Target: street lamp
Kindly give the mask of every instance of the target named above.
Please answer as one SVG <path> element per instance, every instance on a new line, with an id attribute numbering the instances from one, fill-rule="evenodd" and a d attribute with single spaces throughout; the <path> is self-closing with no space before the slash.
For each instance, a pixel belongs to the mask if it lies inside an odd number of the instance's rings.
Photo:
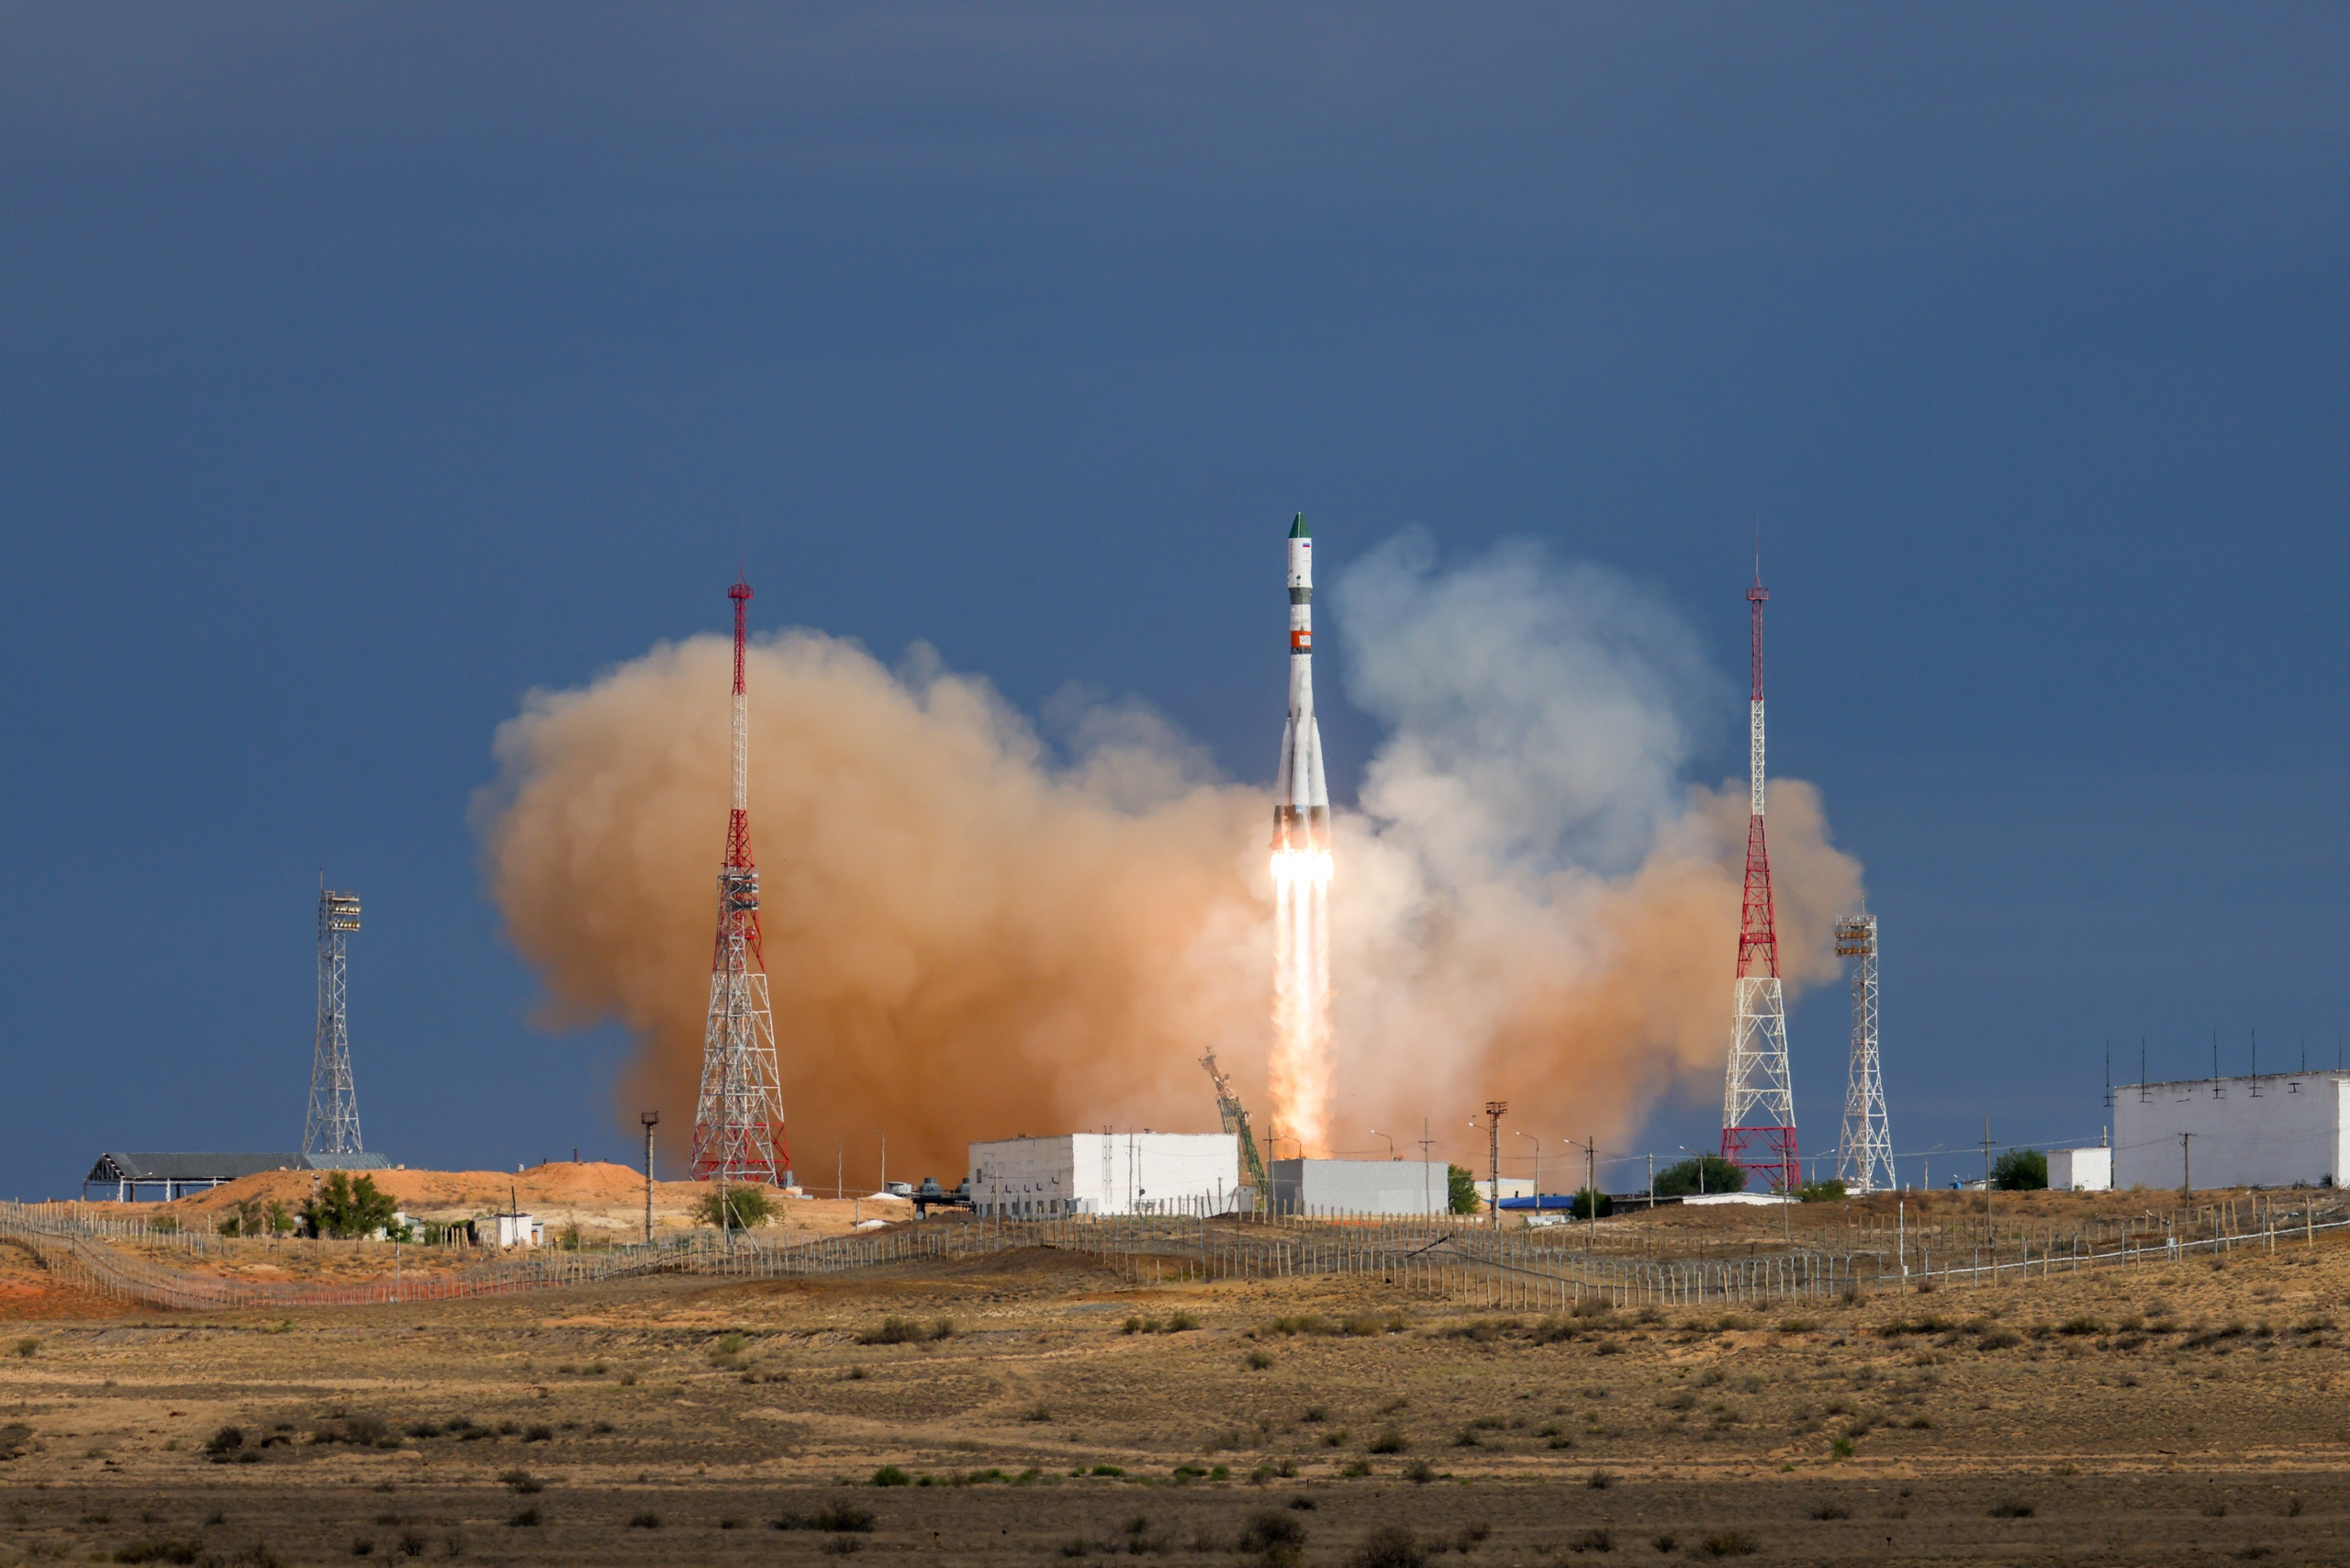
<path id="1" fill-rule="evenodd" d="M 1390 1136 L 1382 1132 L 1377 1128 L 1369 1129 L 1372 1136 L 1378 1136 L 1386 1140 L 1390 1152 L 1390 1160 L 1394 1161 L 1399 1158 L 1395 1152 L 1394 1141 Z"/>
<path id="2" fill-rule="evenodd" d="M 648 1244 L 653 1240 L 653 1203 L 655 1128 L 660 1120 L 657 1109 L 641 1112 L 640 1119 L 644 1130 L 645 1149 L 644 1156 L 644 1225 L 645 1239 Z"/>
<path id="3" fill-rule="evenodd" d="M 1685 1146 L 1675 1146 L 1681 1152 L 1692 1155 L 1695 1160 L 1697 1168 L 1701 1196 L 1705 1195 L 1705 1187 L 1706 1167 L 1704 1163 L 1705 1155 L 1690 1149 Z"/>
<path id="4" fill-rule="evenodd" d="M 1539 1217 L 1540 1209 L 1541 1187 L 1539 1173 L 1539 1149 L 1540 1140 L 1538 1136 L 1521 1130 L 1514 1131 L 1514 1136 L 1528 1137 L 1534 1144 L 1533 1193 L 1536 1213 Z"/>

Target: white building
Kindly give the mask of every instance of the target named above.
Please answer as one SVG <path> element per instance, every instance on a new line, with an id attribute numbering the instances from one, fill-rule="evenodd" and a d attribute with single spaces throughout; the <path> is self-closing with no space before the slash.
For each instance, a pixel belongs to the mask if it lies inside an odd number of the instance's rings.
<path id="1" fill-rule="evenodd" d="M 498 1213 L 476 1217 L 473 1224 L 480 1245 L 499 1247 L 536 1247 L 543 1243 L 543 1225 L 529 1213 Z"/>
<path id="2" fill-rule="evenodd" d="M 1235 1212 L 1249 1206 L 1239 1177 L 1237 1139 L 1231 1134 L 1164 1134 L 1147 1132 L 1079 1134 L 979 1142 L 968 1145 L 968 1189 L 976 1214 L 1031 1218 L 1080 1215 L 1167 1214 L 1202 1215 Z"/>
<path id="3" fill-rule="evenodd" d="M 2112 1151 L 2109 1147 L 2052 1149 L 2047 1150 L 2048 1183 L 2050 1190 L 2098 1192 L 2109 1190 L 2112 1185 Z"/>
<path id="4" fill-rule="evenodd" d="M 2327 1070 L 2119 1086 L 2114 1090 L 2114 1142 L 2111 1180 L 2113 1186 L 2163 1189 L 2336 1184 L 2350 1169 L 2350 1073 Z"/>
<path id="5" fill-rule="evenodd" d="M 1276 1214 L 1360 1213 L 1381 1215 L 1444 1215 L 1449 1209 L 1449 1170 L 1442 1161 L 1314 1159 L 1294 1159 L 1271 1160 L 1268 1170 Z"/>

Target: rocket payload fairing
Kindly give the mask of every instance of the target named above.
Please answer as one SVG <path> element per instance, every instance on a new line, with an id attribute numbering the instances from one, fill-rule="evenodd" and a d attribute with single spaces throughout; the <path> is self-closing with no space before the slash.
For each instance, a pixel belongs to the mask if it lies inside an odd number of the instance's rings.
<path id="1" fill-rule="evenodd" d="M 1287 541 L 1287 577 L 1290 599 L 1289 705 L 1277 780 L 1272 849 L 1277 854 L 1292 851 L 1328 853 L 1329 810 L 1319 734 L 1314 709 L 1312 672 L 1312 538 L 1302 512 L 1296 515 Z"/>

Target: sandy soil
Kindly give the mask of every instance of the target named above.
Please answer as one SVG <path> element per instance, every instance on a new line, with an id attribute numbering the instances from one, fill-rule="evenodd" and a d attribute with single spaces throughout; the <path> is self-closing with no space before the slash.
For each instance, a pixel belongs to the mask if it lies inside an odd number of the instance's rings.
<path id="1" fill-rule="evenodd" d="M 1673 1311 L 1548 1320 L 1470 1310 L 1361 1281 L 1130 1287 L 1080 1258 L 1039 1250 L 871 1279 L 723 1284 L 672 1280 L 446 1306 L 203 1316 L 76 1306 L 18 1256 L 0 1271 L 1 1452 L 0 1563 L 76 1558 L 313 1562 L 412 1555 L 536 1563 L 779 1562 L 859 1551 L 945 1562 L 1038 1563 L 1103 1555 L 1348 1564 L 1377 1528 L 1407 1529 L 1427 1551 L 1490 1564 L 1619 1561 L 2097 1562 L 2341 1562 L 2350 1514 L 2350 1344 L 2338 1321 L 2350 1290 L 2350 1243 L 2322 1240 L 2209 1260 L 1863 1301 L 1772 1317 Z M 1295 1530 L 1303 1542 L 1235 1557 L 1236 1549 Z M 225 1426 L 241 1435 L 217 1457 L 205 1450 Z M 873 1485 L 885 1464 L 914 1484 Z"/>
<path id="2" fill-rule="evenodd" d="M 642 1238 L 645 1194 L 643 1172 L 615 1163 L 550 1162 L 516 1172 L 396 1170 L 366 1173 L 414 1219 L 450 1222 L 509 1209 L 515 1202 L 554 1229 L 576 1223 L 588 1243 Z M 164 1204 L 88 1204 L 90 1213 L 143 1217 L 171 1217 L 187 1228 L 211 1231 L 242 1202 L 279 1202 L 290 1210 L 297 1207 L 325 1177 L 318 1172 L 287 1170 L 260 1173 Z M 860 1219 L 909 1217 L 912 1210 L 904 1202 L 869 1196 L 836 1202 L 828 1196 L 791 1198 L 770 1187 L 778 1225 L 789 1230 L 829 1234 L 845 1233 Z M 654 1216 L 656 1232 L 694 1226 L 710 1185 L 681 1181 L 654 1184 Z"/>

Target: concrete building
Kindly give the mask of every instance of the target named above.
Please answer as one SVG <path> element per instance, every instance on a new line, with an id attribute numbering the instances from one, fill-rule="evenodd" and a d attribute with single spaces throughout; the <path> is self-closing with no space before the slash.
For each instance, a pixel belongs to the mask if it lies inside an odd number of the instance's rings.
<path id="1" fill-rule="evenodd" d="M 1147 1132 L 1065 1135 L 971 1143 L 968 1147 L 968 1188 L 975 1213 L 1018 1218 L 1043 1218 L 1079 1215 L 1177 1214 L 1203 1215 L 1237 1212 L 1249 1206 L 1240 1179 L 1237 1138 L 1230 1134 L 1162 1134 Z"/>
<path id="2" fill-rule="evenodd" d="M 478 1216 L 472 1222 L 477 1245 L 499 1247 L 537 1247 L 543 1243 L 543 1224 L 529 1213 L 498 1213 Z"/>
<path id="3" fill-rule="evenodd" d="M 1315 1159 L 1293 1159 L 1272 1160 L 1268 1168 L 1276 1214 L 1361 1213 L 1382 1215 L 1444 1215 L 1449 1205 L 1448 1166 L 1440 1161 Z"/>
<path id="4" fill-rule="evenodd" d="M 2047 1151 L 2048 1183 L 2051 1190 L 2096 1192 L 2110 1190 L 2112 1183 L 2112 1149 L 2104 1147 L 2076 1148 L 2052 1148 Z"/>
<path id="5" fill-rule="evenodd" d="M 2350 1073 L 2328 1070 L 2119 1086 L 2114 1091 L 2113 1186 L 2163 1189 L 2338 1184 L 2350 1166 Z"/>

